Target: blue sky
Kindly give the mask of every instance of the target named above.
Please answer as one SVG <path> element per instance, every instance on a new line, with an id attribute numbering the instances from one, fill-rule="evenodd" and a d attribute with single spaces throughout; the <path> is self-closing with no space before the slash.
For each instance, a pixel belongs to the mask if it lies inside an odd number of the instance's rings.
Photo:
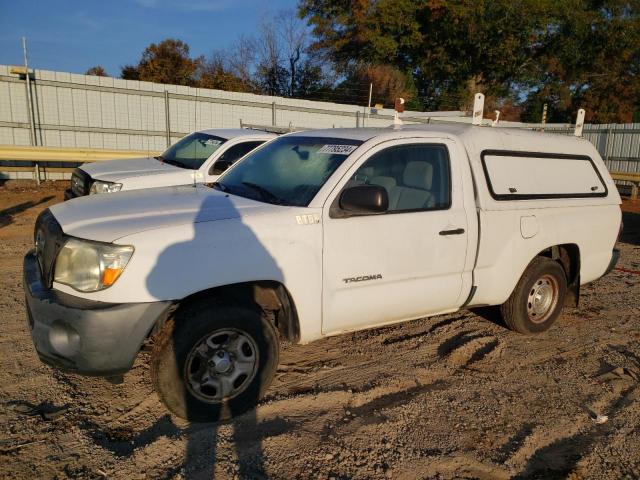
<path id="1" fill-rule="evenodd" d="M 209 55 L 214 49 L 226 49 L 242 34 L 252 34 L 264 17 L 281 10 L 295 8 L 298 0 L 60 0 L 0 0 L 0 64 L 23 64 L 21 38 L 27 36 L 30 67 L 42 69 L 83 73 L 90 67 L 100 63 L 111 76 L 119 76 L 120 66 L 129 63 L 137 63 L 145 46 L 168 37 L 178 38 L 189 44 L 192 56 Z"/>

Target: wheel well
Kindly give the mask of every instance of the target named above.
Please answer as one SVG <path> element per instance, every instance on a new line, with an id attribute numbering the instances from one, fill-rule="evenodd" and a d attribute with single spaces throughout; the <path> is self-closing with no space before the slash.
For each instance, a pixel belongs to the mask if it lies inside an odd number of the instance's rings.
<path id="1" fill-rule="evenodd" d="M 541 256 L 550 258 L 560 263 L 564 270 L 567 278 L 567 297 L 565 303 L 569 305 L 578 306 L 580 285 L 580 253 L 578 245 L 574 244 L 563 244 L 550 247 L 540 252 L 537 256 Z"/>
<path id="2" fill-rule="evenodd" d="M 292 343 L 300 340 L 300 332 L 298 316 L 293 300 L 284 285 L 276 281 L 253 281 L 216 287 L 195 293 L 177 302 L 176 309 L 185 304 L 205 298 L 217 298 L 222 303 L 228 303 L 254 307 L 260 310 L 277 328 L 281 336 Z"/>

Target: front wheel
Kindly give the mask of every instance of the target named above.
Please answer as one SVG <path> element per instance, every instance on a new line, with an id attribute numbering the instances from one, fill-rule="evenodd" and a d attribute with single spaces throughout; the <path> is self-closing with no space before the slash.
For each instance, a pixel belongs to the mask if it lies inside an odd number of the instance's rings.
<path id="1" fill-rule="evenodd" d="M 559 316 L 563 307 L 567 284 L 566 276 L 563 268 L 559 263 L 545 257 L 536 257 L 529 265 L 523 274 L 510 297 L 500 308 L 503 319 L 509 328 L 522 334 L 532 334 L 542 332 L 550 328 Z"/>
<path id="2" fill-rule="evenodd" d="M 156 339 L 151 359 L 151 375 L 155 389 L 164 405 L 174 414 L 189 421 L 204 422 L 223 420 L 236 416 L 253 408 L 264 394 L 276 372 L 279 354 L 278 334 L 274 326 L 256 310 L 244 307 L 223 305 L 205 300 L 181 308 L 171 320 L 165 324 Z"/>

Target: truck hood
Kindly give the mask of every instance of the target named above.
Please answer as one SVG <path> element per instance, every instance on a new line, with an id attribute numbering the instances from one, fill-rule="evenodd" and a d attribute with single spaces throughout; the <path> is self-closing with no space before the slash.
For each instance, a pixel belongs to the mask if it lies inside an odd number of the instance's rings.
<path id="1" fill-rule="evenodd" d="M 81 168 L 95 180 L 99 180 L 113 182 L 118 182 L 124 179 L 146 175 L 170 174 L 174 174 L 178 172 L 192 173 L 192 170 L 183 169 L 166 163 L 161 162 L 153 158 L 132 158 L 134 159 L 112 160 L 83 164 Z"/>
<path id="2" fill-rule="evenodd" d="M 112 242 L 120 238 L 143 231 L 175 225 L 181 225 L 243 217 L 284 208 L 228 194 L 203 186 L 179 186 L 122 192 L 112 195 L 106 194 L 81 197 L 49 207 L 65 233 L 75 237 L 105 242 Z"/>

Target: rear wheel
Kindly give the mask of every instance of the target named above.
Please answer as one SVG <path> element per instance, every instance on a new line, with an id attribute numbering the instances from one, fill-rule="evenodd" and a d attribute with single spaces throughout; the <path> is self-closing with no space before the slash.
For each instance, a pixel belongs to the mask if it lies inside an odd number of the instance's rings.
<path id="1" fill-rule="evenodd" d="M 536 257 L 529 265 L 523 274 L 510 297 L 500 308 L 503 319 L 509 328 L 522 334 L 532 334 L 542 332 L 550 328 L 559 316 L 563 307 L 567 284 L 566 276 L 564 270 L 560 264 L 546 257 Z"/>
<path id="2" fill-rule="evenodd" d="M 170 411 L 180 417 L 192 421 L 218 421 L 236 416 L 254 407 L 263 395 L 274 377 L 278 362 L 279 351 L 278 336 L 275 327 L 256 310 L 244 307 L 223 305 L 205 300 L 187 306 L 179 310 L 174 318 L 166 323 L 156 339 L 152 355 L 151 373 L 154 386 L 161 400 Z"/>

